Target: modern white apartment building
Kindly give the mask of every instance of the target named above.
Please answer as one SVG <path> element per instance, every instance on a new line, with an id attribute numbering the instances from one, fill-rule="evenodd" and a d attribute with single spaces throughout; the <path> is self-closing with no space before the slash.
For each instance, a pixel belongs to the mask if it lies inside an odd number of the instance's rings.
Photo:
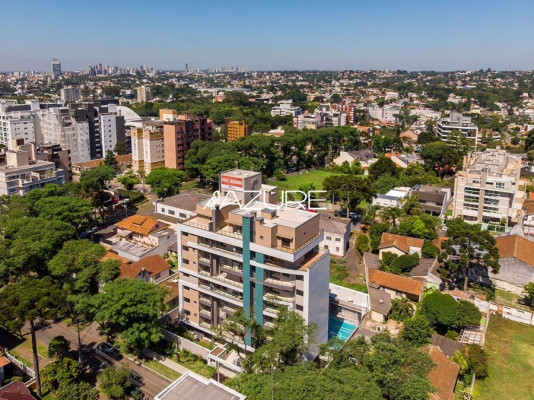
<path id="1" fill-rule="evenodd" d="M 467 222 L 480 223 L 492 230 L 501 230 L 505 227 L 513 226 L 521 221 L 522 205 L 526 195 L 526 182 L 520 179 L 521 157 L 499 149 L 489 149 L 483 152 L 471 152 L 464 159 L 464 169 L 458 173 L 455 180 L 453 217 L 463 217 Z"/>
<path id="2" fill-rule="evenodd" d="M 34 142 L 36 139 L 34 114 L 39 111 L 39 100 L 26 100 L 26 104 L 20 104 L 15 100 L 0 100 L 0 144 L 1 144 L 11 149 L 14 143 L 19 145 Z"/>
<path id="3" fill-rule="evenodd" d="M 35 159 L 35 150 L 33 145 L 29 145 L 27 150 L 8 150 L 6 153 L 6 165 L 0 165 L 0 195 L 19 195 L 23 196 L 31 190 L 43 188 L 47 183 L 54 183 L 62 186 L 65 182 L 64 170 L 56 167 L 54 162 L 43 161 Z"/>
<path id="4" fill-rule="evenodd" d="M 470 117 L 461 114 L 457 112 L 451 112 L 450 117 L 441 118 L 437 123 L 437 135 L 441 140 L 446 141 L 450 133 L 454 130 L 464 133 L 474 146 L 482 140 L 479 134 L 479 129 L 472 121 Z"/>
<path id="5" fill-rule="evenodd" d="M 99 114 L 99 124 L 101 140 L 102 155 L 105 157 L 107 151 L 113 151 L 117 143 L 117 115 L 113 113 L 108 113 L 104 114 Z"/>
<path id="6" fill-rule="evenodd" d="M 38 143 L 55 143 L 60 145 L 62 149 L 69 150 L 72 164 L 91 160 L 89 123 L 85 120 L 79 121 L 64 107 L 51 107 L 36 114 L 36 124 L 38 121 L 40 128 L 40 134 L 36 141 Z"/>
<path id="7" fill-rule="evenodd" d="M 242 309 L 246 318 L 252 318 L 264 327 L 271 327 L 280 307 L 287 307 L 301 315 L 307 323 L 317 324 L 316 339 L 318 343 L 326 343 L 328 336 L 329 295 L 329 251 L 320 251 L 319 246 L 324 238 L 319 225 L 320 215 L 293 207 L 279 207 L 274 204 L 278 197 L 278 188 L 261 184 L 261 173 L 236 169 L 221 174 L 219 182 L 220 194 L 218 200 L 212 199 L 197 204 L 196 216 L 178 223 L 178 253 L 180 269 L 179 290 L 180 318 L 188 325 L 210 336 L 215 335 L 214 329 L 238 309 Z M 223 198 L 231 192 L 230 199 L 238 198 L 241 204 L 247 204 L 253 197 L 245 190 L 257 190 L 262 192 L 261 201 L 255 201 L 247 208 L 223 202 Z M 251 337 L 245 334 L 245 344 L 239 337 L 225 334 L 226 339 L 251 350 Z"/>
<path id="8" fill-rule="evenodd" d="M 133 170 L 135 174 L 142 170 L 148 175 L 153 169 L 165 166 L 164 151 L 163 121 L 145 122 L 144 128 L 131 128 L 131 135 L 132 157 Z"/>
<path id="9" fill-rule="evenodd" d="M 401 107 L 397 105 L 386 105 L 383 107 L 378 106 L 377 104 L 371 104 L 368 108 L 369 115 L 373 118 L 385 122 L 395 122 L 396 117 L 394 116 L 401 113 Z"/>
<path id="10" fill-rule="evenodd" d="M 81 100 L 81 92 L 79 88 L 77 87 L 69 87 L 67 88 L 62 88 L 60 91 L 61 99 L 64 103 L 69 102 L 76 102 Z"/>
<path id="11" fill-rule="evenodd" d="M 292 104 L 292 100 L 282 100 L 284 101 L 280 101 L 279 105 L 277 106 L 272 107 L 271 112 L 271 116 L 289 116 L 296 117 L 302 114 L 302 109 L 299 107 L 294 107 Z"/>

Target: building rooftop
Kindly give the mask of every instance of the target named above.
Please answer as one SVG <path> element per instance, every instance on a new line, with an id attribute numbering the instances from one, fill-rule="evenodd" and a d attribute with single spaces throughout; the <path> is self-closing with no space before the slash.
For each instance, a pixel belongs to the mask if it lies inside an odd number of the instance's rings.
<path id="1" fill-rule="evenodd" d="M 432 399 L 439 400 L 455 400 L 454 390 L 460 368 L 459 365 L 449 360 L 438 346 L 429 345 L 422 348 L 423 350 L 429 354 L 436 367 L 429 372 L 428 378 L 431 384 L 436 389 L 431 396 Z"/>
<path id="2" fill-rule="evenodd" d="M 174 207 L 182 209 L 193 212 L 197 209 L 196 208 L 197 204 L 201 202 L 210 198 L 210 196 L 204 194 L 191 191 L 186 191 L 188 192 L 183 192 L 171 197 L 165 198 L 159 203 L 167 206 Z"/>
<path id="3" fill-rule="evenodd" d="M 387 233 L 383 233 L 382 235 L 380 244 L 378 248 L 381 249 L 389 247 L 396 247 L 406 253 L 409 253 L 411 247 L 422 248 L 424 241 L 423 239 L 414 238 L 395 234 Z"/>
<path id="4" fill-rule="evenodd" d="M 31 395 L 31 393 L 24 383 L 19 381 L 15 381 L 1 388 L 0 389 L 0 400 L 35 400 L 35 397 Z"/>
<path id="5" fill-rule="evenodd" d="M 131 231 L 131 232 L 145 236 L 146 236 L 156 230 L 168 228 L 170 226 L 161 222 L 156 218 L 151 216 L 139 215 L 136 214 L 122 220 L 114 225 L 119 228 Z"/>
<path id="6" fill-rule="evenodd" d="M 48 168 L 52 167 L 55 168 L 55 164 L 56 163 L 42 160 L 36 160 L 34 161 L 30 161 L 29 165 L 17 166 L 0 165 L 0 171 L 11 172 L 23 171 L 32 170 L 43 168 Z"/>
<path id="7" fill-rule="evenodd" d="M 379 287 L 384 287 L 397 290 L 397 291 L 417 296 L 420 295 L 424 285 L 422 282 L 409 278 L 376 269 L 368 269 L 369 286 L 373 284 Z"/>
<path id="8" fill-rule="evenodd" d="M 375 312 L 379 313 L 383 315 L 388 315 L 391 310 L 391 296 L 387 292 L 369 287 L 369 298 L 371 310 Z"/>
<path id="9" fill-rule="evenodd" d="M 342 222 L 325 217 L 321 216 L 320 221 L 320 229 L 324 230 L 324 232 L 329 233 L 344 235 L 349 228 L 350 221 Z"/>
<path id="10" fill-rule="evenodd" d="M 162 272 L 169 269 L 170 265 L 159 255 L 150 255 L 152 256 L 145 257 L 133 263 L 132 267 L 140 271 L 144 268 L 151 276 Z"/>
<path id="11" fill-rule="evenodd" d="M 517 155 L 509 153 L 501 149 L 488 149 L 483 152 L 472 152 L 467 155 L 464 169 L 467 173 L 480 174 L 484 171 L 487 171 L 489 175 L 497 177 L 504 177 L 519 178 L 521 165 L 521 157 Z"/>
<path id="12" fill-rule="evenodd" d="M 510 235 L 508 236 L 501 236 L 496 239 L 496 247 L 498 248 L 501 259 L 514 257 L 524 262 L 534 268 L 534 242 L 518 235 Z"/>
<path id="13" fill-rule="evenodd" d="M 308 221 L 319 216 L 317 213 L 307 211 L 297 208 L 297 206 L 289 206 L 278 209 L 276 205 L 266 205 L 269 211 L 274 210 L 275 212 L 272 219 L 263 219 L 264 226 L 269 227 L 273 227 L 279 225 L 291 228 L 296 228 Z M 262 202 L 255 202 L 250 205 L 250 208 L 259 211 L 242 210 L 238 209 L 231 211 L 231 213 L 243 216 L 250 214 L 255 215 L 256 218 L 261 217 L 261 212 L 265 210 L 265 204 Z"/>
<path id="14" fill-rule="evenodd" d="M 166 388 L 162 392 L 155 396 L 155 400 L 246 400 L 245 396 L 236 391 L 231 389 L 212 379 L 208 379 L 188 371 Z"/>
<path id="15" fill-rule="evenodd" d="M 234 169 L 232 170 L 226 171 L 221 174 L 223 175 L 233 177 L 237 177 L 246 178 L 258 175 L 259 173 L 261 176 L 261 173 L 253 171 L 238 169 Z"/>

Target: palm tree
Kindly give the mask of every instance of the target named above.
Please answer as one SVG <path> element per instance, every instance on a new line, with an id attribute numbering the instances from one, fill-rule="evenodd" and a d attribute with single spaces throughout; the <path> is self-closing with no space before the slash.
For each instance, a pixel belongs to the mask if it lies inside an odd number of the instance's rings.
<path id="1" fill-rule="evenodd" d="M 396 299 L 392 301 L 390 317 L 391 318 L 397 321 L 403 321 L 410 318 L 414 315 L 414 308 L 411 301 L 408 298 L 405 297 Z"/>
<path id="2" fill-rule="evenodd" d="M 408 215 L 419 215 L 423 213 L 424 211 L 422 206 L 417 195 L 413 194 L 409 196 L 408 196 L 403 200 L 402 204 L 402 208 L 404 212 Z"/>
<path id="3" fill-rule="evenodd" d="M 400 217 L 402 215 L 402 211 L 400 209 L 393 207 L 389 207 L 382 210 L 381 210 L 380 214 L 380 218 L 385 222 L 391 222 L 392 226 L 396 226 L 396 219 Z"/>

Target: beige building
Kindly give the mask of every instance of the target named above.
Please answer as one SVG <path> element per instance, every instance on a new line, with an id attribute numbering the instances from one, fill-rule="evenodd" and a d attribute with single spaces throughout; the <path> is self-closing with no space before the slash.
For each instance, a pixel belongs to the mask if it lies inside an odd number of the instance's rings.
<path id="1" fill-rule="evenodd" d="M 142 170 L 147 175 L 154 169 L 165 165 L 165 160 L 163 128 L 163 121 L 145 122 L 144 128 L 132 128 L 131 133 L 132 159 L 132 165 L 134 173 L 138 173 Z"/>
<path id="2" fill-rule="evenodd" d="M 137 101 L 141 103 L 147 102 L 151 100 L 151 90 L 150 86 L 141 86 L 137 88 Z"/>
<path id="3" fill-rule="evenodd" d="M 213 328 L 219 326 L 229 316 L 241 308 L 247 318 L 253 318 L 266 329 L 272 327 L 280 306 L 285 306 L 301 315 L 307 323 L 317 324 L 316 339 L 320 344 L 326 342 L 328 337 L 329 291 L 329 252 L 320 250 L 319 246 L 324 237 L 319 225 L 320 215 L 291 207 L 279 208 L 274 204 L 278 197 L 278 188 L 261 184 L 261 173 L 236 169 L 221 174 L 219 184 L 221 194 L 217 200 L 213 199 L 197 204 L 196 216 L 178 224 L 178 254 L 180 269 L 179 289 L 181 318 L 185 323 L 209 336 L 216 334 Z M 244 344 L 238 336 L 227 336 L 226 339 L 250 350 L 252 344 L 249 336 L 245 338 Z M 261 192 L 260 198 L 250 204 L 248 208 L 241 207 L 252 200 L 252 195 L 246 190 L 257 190 Z M 229 204 L 223 200 L 228 193 L 228 201 L 238 199 L 241 205 Z"/>
<path id="4" fill-rule="evenodd" d="M 461 217 L 466 221 L 472 223 L 482 223 L 484 228 L 499 231 L 510 230 L 507 228 L 520 222 L 522 215 L 522 205 L 526 195 L 526 182 L 520 179 L 521 157 L 499 149 L 489 149 L 483 152 L 471 152 L 464 159 L 464 169 L 458 173 L 455 180 L 453 217 Z"/>

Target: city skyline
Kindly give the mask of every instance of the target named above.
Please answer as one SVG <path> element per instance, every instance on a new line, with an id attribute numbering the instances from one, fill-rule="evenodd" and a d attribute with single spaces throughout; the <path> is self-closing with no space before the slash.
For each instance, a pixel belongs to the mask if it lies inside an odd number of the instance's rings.
<path id="1" fill-rule="evenodd" d="M 534 36 L 534 27 L 529 23 L 534 16 L 534 3 L 519 1 L 509 4 L 501 1 L 475 2 L 466 5 L 456 1 L 440 4 L 411 1 L 402 3 L 386 2 L 380 8 L 372 5 L 339 1 L 325 6 L 317 2 L 251 4 L 240 1 L 224 4 L 207 1 L 200 12 L 194 4 L 161 1 L 144 8 L 140 2 L 94 2 L 94 9 L 103 11 L 90 14 L 92 18 L 76 18 L 83 13 L 83 5 L 57 1 L 42 9 L 42 3 L 29 0 L 28 9 L 41 11 L 21 14 L 15 2 L 9 1 L 3 4 L 5 13 L 12 16 L 3 25 L 7 36 L 0 61 L 0 71 L 49 71 L 51 58 L 59 58 L 63 70 L 79 70 L 97 62 L 113 66 L 137 66 L 145 64 L 162 70 L 183 70 L 187 62 L 190 69 L 202 69 L 223 66 L 237 66 L 252 70 L 365 70 L 369 69 L 436 70 L 440 71 L 485 69 L 508 70 L 534 70 L 534 53 L 530 39 Z M 170 23 L 167 15 L 176 15 L 176 23 Z"/>

